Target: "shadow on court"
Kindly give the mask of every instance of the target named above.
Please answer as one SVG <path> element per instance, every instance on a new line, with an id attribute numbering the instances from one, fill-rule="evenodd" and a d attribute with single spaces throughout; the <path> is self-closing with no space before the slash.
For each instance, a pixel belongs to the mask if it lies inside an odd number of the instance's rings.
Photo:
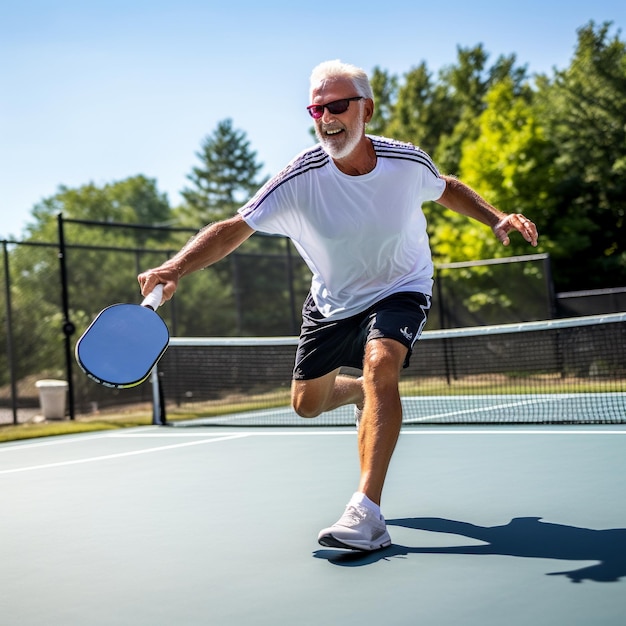
<path id="1" fill-rule="evenodd" d="M 626 528 L 599 530 L 542 522 L 540 517 L 521 517 L 512 519 L 507 525 L 490 527 L 478 526 L 470 523 L 440 518 L 404 518 L 387 520 L 387 524 L 418 530 L 458 535 L 486 542 L 482 545 L 439 547 L 412 547 L 394 544 L 384 549 L 371 553 L 319 550 L 313 553 L 316 558 L 325 559 L 336 565 L 352 567 L 368 565 L 380 561 L 417 554 L 496 555 L 578 561 L 597 561 L 594 565 L 575 570 L 554 572 L 546 574 L 552 576 L 565 576 L 576 584 L 586 580 L 601 582 L 616 582 L 626 575 Z"/>

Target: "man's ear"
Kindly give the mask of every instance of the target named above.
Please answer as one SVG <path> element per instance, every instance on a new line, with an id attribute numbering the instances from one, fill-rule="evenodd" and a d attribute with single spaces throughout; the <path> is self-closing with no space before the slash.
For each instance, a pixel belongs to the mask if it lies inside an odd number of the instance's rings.
<path id="1" fill-rule="evenodd" d="M 371 98 L 366 98 L 364 106 L 364 121 L 366 124 L 370 122 L 373 116 L 374 110 L 374 102 Z"/>

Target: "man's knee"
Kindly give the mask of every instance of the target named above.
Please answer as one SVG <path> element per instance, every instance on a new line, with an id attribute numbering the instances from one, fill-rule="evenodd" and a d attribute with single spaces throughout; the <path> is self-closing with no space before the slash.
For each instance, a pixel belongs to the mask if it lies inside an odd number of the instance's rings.
<path id="1" fill-rule="evenodd" d="M 364 373 L 365 379 L 376 379 L 380 378 L 397 380 L 398 376 L 407 353 L 407 348 L 395 340 L 386 338 L 369 341 L 367 345 L 364 360 Z"/>
<path id="2" fill-rule="evenodd" d="M 292 406 L 294 410 L 300 417 L 307 418 L 314 418 L 319 416 L 322 412 L 322 406 L 318 399 L 311 394 L 301 393 L 297 394 L 292 394 Z"/>
<path id="3" fill-rule="evenodd" d="M 315 418 L 328 409 L 329 399 L 332 397 L 338 370 L 316 379 L 298 380 L 292 381 L 292 407 L 299 416 L 306 418 Z"/>

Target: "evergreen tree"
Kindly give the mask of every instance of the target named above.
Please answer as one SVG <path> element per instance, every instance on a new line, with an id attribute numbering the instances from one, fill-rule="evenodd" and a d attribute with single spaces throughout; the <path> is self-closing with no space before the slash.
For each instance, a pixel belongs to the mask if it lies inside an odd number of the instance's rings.
<path id="1" fill-rule="evenodd" d="M 180 223 L 186 226 L 200 227 L 206 224 L 229 217 L 254 194 L 264 181 L 256 180 L 263 165 L 256 162 L 256 152 L 252 151 L 245 132 L 234 128 L 232 120 L 227 119 L 218 123 L 216 129 L 202 141 L 201 149 L 196 155 L 201 162 L 200 166 L 195 166 L 187 177 L 192 185 L 181 192 L 186 204 L 177 211 Z"/>

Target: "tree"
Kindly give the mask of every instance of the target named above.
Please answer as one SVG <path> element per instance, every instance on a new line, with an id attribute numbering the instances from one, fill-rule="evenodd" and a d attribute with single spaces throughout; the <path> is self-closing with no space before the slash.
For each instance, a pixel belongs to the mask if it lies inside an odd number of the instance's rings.
<path id="1" fill-rule="evenodd" d="M 402 85 L 397 89 L 397 99 L 393 109 L 393 114 L 387 125 L 387 132 L 392 137 L 418 145 L 430 153 L 434 151 L 445 128 L 447 117 L 443 112 L 447 109 L 445 105 L 446 97 L 444 90 L 436 87 L 425 63 L 421 63 L 405 75 Z"/>
<path id="2" fill-rule="evenodd" d="M 578 30 L 578 42 L 574 57 L 569 67 L 556 73 L 554 80 L 541 76 L 538 97 L 547 137 L 559 151 L 555 161 L 554 184 L 552 191 L 554 202 L 553 212 L 542 227 L 549 237 L 559 244 L 553 253 L 565 262 L 556 265 L 555 278 L 562 289 L 598 288 L 624 285 L 626 277 L 626 47 L 617 34 L 612 36 L 610 22 L 597 26 L 591 22 Z"/>
<path id="3" fill-rule="evenodd" d="M 169 221 L 171 209 L 166 197 L 157 190 L 155 181 L 142 176 L 137 176 L 99 187 L 92 183 L 73 189 L 61 186 L 55 195 L 40 202 L 31 210 L 35 220 L 28 228 L 29 235 L 24 246 L 19 246 L 12 252 L 10 262 L 14 280 L 13 306 L 15 319 L 23 320 L 26 334 L 28 326 L 37 329 L 37 334 L 48 332 L 51 336 L 61 337 L 61 323 L 53 313 L 61 309 L 59 272 L 57 215 L 62 214 L 65 220 L 77 219 L 110 223 L 161 223 Z M 163 234 L 144 230 L 83 225 L 64 222 L 65 241 L 67 248 L 65 257 L 70 293 L 71 318 L 80 330 L 102 307 L 115 302 L 136 300 L 138 296 L 136 277 L 141 261 L 135 249 L 146 247 L 162 247 Z M 21 336 L 18 331 L 18 343 L 25 348 L 30 340 L 30 336 Z M 53 242 L 48 247 L 42 242 Z M 41 341 L 43 351 L 46 341 Z M 46 330 L 47 323 L 53 324 Z"/>
<path id="4" fill-rule="evenodd" d="M 394 103 L 397 96 L 397 90 L 398 82 L 397 77 L 375 66 L 370 78 L 370 82 L 374 96 L 375 105 L 374 114 L 368 125 L 368 133 L 375 135 L 384 135 L 388 134 L 387 128 L 389 123 L 393 116 L 394 110 Z"/>
<path id="5" fill-rule="evenodd" d="M 460 164 L 460 178 L 472 187 L 489 202 L 506 213 L 523 212 L 542 226 L 546 215 L 550 213 L 553 168 L 551 164 L 553 157 L 552 147 L 546 138 L 533 106 L 533 94 L 529 89 L 516 95 L 516 87 L 509 76 L 491 88 L 485 99 L 486 108 L 477 120 L 478 139 L 463 142 Z M 489 229 L 475 226 L 473 221 L 469 227 L 474 229 L 473 239 L 476 247 L 472 258 L 498 257 L 513 254 L 525 254 L 528 250 L 526 242 L 517 236 L 512 237 L 510 248 L 504 248 L 496 241 Z M 451 239 L 448 244 L 451 253 L 455 248 Z"/>
<path id="6" fill-rule="evenodd" d="M 264 165 L 256 162 L 256 152 L 252 151 L 245 132 L 233 128 L 232 120 L 227 119 L 218 123 L 215 131 L 203 140 L 200 151 L 195 155 L 201 160 L 201 165 L 192 168 L 192 172 L 186 177 L 193 183 L 193 188 L 186 188 L 181 192 L 186 204 L 177 211 L 180 223 L 197 227 L 232 216 L 234 212 L 254 194 L 264 181 L 258 181 L 256 177 Z"/>
<path id="7" fill-rule="evenodd" d="M 32 211 L 35 221 L 28 229 L 30 242 L 45 241 L 54 242 L 58 241 L 57 214 L 62 214 L 64 219 L 88 220 L 108 223 L 149 224 L 162 224 L 170 221 L 171 209 L 166 196 L 158 191 L 154 180 L 140 175 L 99 187 L 92 182 L 77 188 L 59 187 L 57 194 L 35 205 Z M 124 297 L 132 297 L 136 292 L 134 277 L 135 265 L 131 263 L 127 269 L 121 269 L 119 252 L 106 253 L 75 249 L 69 253 L 80 257 L 80 261 L 73 264 L 72 285 L 76 290 L 77 300 L 87 302 L 98 293 L 115 301 Z M 159 244 L 166 234 L 144 230 L 96 226 L 92 227 L 68 223 L 64 225 L 67 245 L 95 246 L 117 248 L 139 248 Z M 45 272 L 50 260 L 42 261 L 36 259 L 42 253 L 32 250 L 27 254 L 17 250 L 15 260 L 22 268 L 25 275 L 37 280 L 37 272 Z M 58 284 L 43 284 L 43 289 L 53 290 L 50 296 L 54 297 Z M 54 258 L 54 271 L 58 262 Z"/>
<path id="8" fill-rule="evenodd" d="M 51 216 L 63 211 L 65 218 L 84 219 L 109 222 L 120 222 L 146 224 L 157 224 L 167 222 L 171 217 L 171 209 L 166 196 L 158 191 L 156 181 L 139 174 L 121 181 L 112 182 L 98 188 L 93 182 L 74 189 L 63 186 L 59 186 L 58 193 L 36 205 L 31 212 L 36 222 L 28 228 L 32 236 L 36 236 Z"/>
<path id="9" fill-rule="evenodd" d="M 460 177 L 488 201 L 506 213 L 522 212 L 539 223 L 537 207 L 545 211 L 549 208 L 551 172 L 551 146 L 546 140 L 532 104 L 533 96 L 531 89 L 519 89 L 510 76 L 506 76 L 491 87 L 484 100 L 484 110 L 476 121 L 477 139 L 466 139 L 461 146 Z M 468 268 L 439 272 L 439 288 L 445 291 L 444 301 L 455 301 L 457 313 L 462 303 L 467 311 L 476 316 L 475 322 L 501 322 L 507 311 L 511 312 L 511 321 L 520 320 L 514 315 L 526 315 L 525 319 L 539 319 L 549 313 L 544 307 L 545 299 L 536 295 L 544 293 L 545 277 L 543 265 L 524 263 L 510 273 L 509 266 Z M 431 243 L 436 261 L 440 263 L 502 257 L 531 252 L 527 243 L 519 234 L 512 234 L 510 247 L 504 247 L 498 242 L 490 228 L 453 212 L 439 211 L 437 220 L 432 225 Z M 546 242 L 541 240 L 545 250 Z"/>
<path id="10" fill-rule="evenodd" d="M 487 67 L 489 56 L 481 43 L 471 48 L 457 48 L 458 64 L 444 68 L 440 73 L 439 79 L 440 87 L 448 96 L 445 102 L 448 112 L 447 125 L 442 128 L 437 148 L 434 155 L 439 166 L 446 173 L 455 174 L 459 172 L 462 147 L 464 142 L 477 139 L 479 134 L 477 120 L 486 107 L 485 96 L 493 85 L 507 77 L 511 79 L 516 89 L 526 81 L 526 68 L 516 68 L 516 55 L 499 57 L 493 66 Z"/>

